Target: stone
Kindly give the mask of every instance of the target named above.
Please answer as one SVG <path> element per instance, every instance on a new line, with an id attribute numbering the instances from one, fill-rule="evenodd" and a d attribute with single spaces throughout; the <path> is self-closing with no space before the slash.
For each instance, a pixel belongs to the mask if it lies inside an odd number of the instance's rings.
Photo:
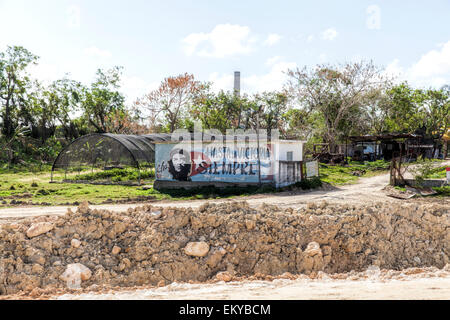
<path id="1" fill-rule="evenodd" d="M 215 278 L 220 281 L 228 282 L 232 280 L 232 277 L 230 273 L 226 272 L 220 272 L 216 274 Z"/>
<path id="2" fill-rule="evenodd" d="M 316 242 L 310 242 L 307 246 L 307 247 L 304 252 L 307 255 L 311 257 L 318 255 L 322 255 L 322 250 L 321 252 L 320 245 Z"/>
<path id="3" fill-rule="evenodd" d="M 114 255 L 116 255 L 120 253 L 121 249 L 120 247 L 116 246 L 115 245 L 112 249 L 111 253 Z"/>
<path id="4" fill-rule="evenodd" d="M 81 243 L 82 242 L 77 239 L 72 239 L 71 242 L 71 246 L 75 248 L 79 248 L 81 244 Z"/>
<path id="5" fill-rule="evenodd" d="M 189 242 L 184 249 L 185 254 L 192 256 L 201 257 L 202 257 L 206 256 L 209 251 L 209 244 L 203 241 L 198 241 L 200 242 Z"/>
<path id="6" fill-rule="evenodd" d="M 38 222 L 40 223 L 35 223 L 30 226 L 26 233 L 27 237 L 32 238 L 46 233 L 50 231 L 54 228 L 54 224 L 49 222 Z"/>
<path id="7" fill-rule="evenodd" d="M 41 265 L 37 264 L 34 264 L 32 268 L 32 273 L 37 274 L 39 274 L 43 272 L 44 270 L 44 269 Z"/>
<path id="8" fill-rule="evenodd" d="M 81 282 L 81 281 L 85 281 L 91 278 L 92 274 L 91 270 L 82 264 L 78 263 L 74 263 L 76 264 L 71 264 L 67 265 L 65 272 L 60 276 L 60 279 L 67 282 L 67 286 L 70 288 L 80 288 Z"/>

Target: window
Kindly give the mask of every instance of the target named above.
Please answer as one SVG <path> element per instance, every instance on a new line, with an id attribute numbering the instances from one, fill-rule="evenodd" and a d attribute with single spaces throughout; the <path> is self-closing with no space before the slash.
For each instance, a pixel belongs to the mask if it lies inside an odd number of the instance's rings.
<path id="1" fill-rule="evenodd" d="M 293 161 L 293 152 L 292 151 L 288 151 L 287 154 L 287 161 Z"/>

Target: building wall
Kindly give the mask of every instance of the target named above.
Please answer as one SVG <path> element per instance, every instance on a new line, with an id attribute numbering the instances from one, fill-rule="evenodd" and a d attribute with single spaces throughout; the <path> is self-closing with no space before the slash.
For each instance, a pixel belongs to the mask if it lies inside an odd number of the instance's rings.
<path id="1" fill-rule="evenodd" d="M 277 149 L 278 157 L 277 155 L 277 160 L 284 161 L 288 161 L 287 157 L 287 153 L 289 152 L 293 152 L 293 157 L 292 161 L 303 161 L 303 142 L 301 141 L 295 141 L 281 140 L 275 145 L 275 149 Z"/>
<path id="2" fill-rule="evenodd" d="M 302 161 L 302 142 L 294 143 L 289 142 L 269 143 L 260 145 L 260 166 L 258 166 L 258 150 L 254 143 L 237 142 L 226 145 L 219 143 L 200 143 L 183 142 L 179 143 L 164 143 L 155 145 L 156 154 L 155 159 L 156 181 L 211 182 L 244 183 L 259 183 L 259 177 L 262 183 L 276 183 L 279 167 L 278 158 L 285 159 L 288 151 L 293 152 L 293 161 Z M 290 180 L 283 176 L 283 181 Z M 260 169 L 260 177 L 258 172 Z"/>

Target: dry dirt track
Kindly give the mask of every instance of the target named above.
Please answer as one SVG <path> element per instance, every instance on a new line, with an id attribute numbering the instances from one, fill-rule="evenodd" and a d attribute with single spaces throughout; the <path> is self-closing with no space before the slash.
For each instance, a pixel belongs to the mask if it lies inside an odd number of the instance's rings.
<path id="1" fill-rule="evenodd" d="M 86 293 L 79 295 L 66 295 L 52 297 L 58 299 L 284 299 L 448 299 L 450 295 L 450 277 L 448 271 L 434 271 L 422 277 L 403 276 L 399 279 L 348 279 L 340 280 L 322 279 L 318 280 L 302 279 L 293 280 L 283 279 L 272 281 L 251 281 L 224 283 L 192 284 L 180 284 L 176 283 L 160 288 L 123 291 L 113 291 L 101 294 Z M 169 201 L 151 203 L 158 206 L 197 207 L 206 202 L 221 202 L 246 200 L 251 206 L 258 206 L 264 203 L 285 207 L 300 207 L 311 201 L 323 201 L 345 203 L 365 203 L 375 201 L 400 202 L 404 201 L 388 197 L 383 189 L 388 183 L 389 176 L 385 174 L 368 178 L 361 178 L 356 184 L 341 186 L 331 190 L 321 190 L 310 192 L 269 194 L 223 200 Z M 26 217 L 44 215 L 64 215 L 68 207 L 39 207 L 0 209 L 0 223 Z M 101 205 L 90 207 L 119 211 L 138 206 L 143 204 L 122 204 L 118 205 Z"/>
<path id="2" fill-rule="evenodd" d="M 176 283 L 160 288 L 113 292 L 101 294 L 86 293 L 77 295 L 67 294 L 52 298 L 60 300 L 148 300 L 165 299 L 182 300 L 186 299 L 217 300 L 311 300 L 319 299 L 324 300 L 351 300 L 355 299 L 359 300 L 402 299 L 415 299 L 419 300 L 430 299 L 448 299 L 450 295 L 450 277 L 445 278 L 424 278 L 404 280 L 391 280 L 387 281 L 373 280 L 292 280 L 280 279 L 272 281 L 253 281 L 207 284 L 182 284 Z"/>
<path id="3" fill-rule="evenodd" d="M 309 202 L 324 201 L 342 203 L 365 203 L 373 201 L 404 201 L 388 197 L 382 189 L 388 185 L 389 181 L 389 174 L 383 174 L 367 178 L 360 178 L 357 183 L 341 186 L 335 188 L 324 190 L 319 190 L 308 192 L 283 192 L 276 194 L 263 194 L 246 197 L 238 197 L 234 199 L 210 200 L 170 201 L 159 201 L 150 203 L 158 206 L 189 207 L 197 208 L 206 202 L 212 202 L 217 203 L 229 201 L 240 201 L 245 200 L 252 206 L 257 206 L 264 203 L 276 205 L 282 207 L 300 207 Z M 0 222 L 13 219 L 27 217 L 45 215 L 62 215 L 66 213 L 68 208 L 77 209 L 73 206 L 67 206 L 39 207 L 35 206 L 33 207 L 20 207 L 16 208 L 0 209 Z M 92 205 L 91 208 L 105 209 L 115 211 L 123 211 L 131 207 L 141 206 L 144 203 L 136 204 L 122 204 Z M 439 165 L 450 165 L 450 161 L 440 162 Z"/>
<path id="4" fill-rule="evenodd" d="M 229 201 L 239 201 L 246 200 L 251 206 L 257 206 L 264 203 L 271 204 L 283 207 L 299 207 L 304 205 L 308 202 L 325 200 L 331 202 L 360 203 L 370 201 L 401 201 L 386 196 L 382 189 L 388 184 L 389 178 L 388 174 L 381 175 L 368 178 L 362 178 L 355 184 L 345 185 L 329 190 L 321 190 L 300 193 L 284 192 L 276 194 L 265 194 L 246 197 L 238 197 L 234 199 L 214 200 L 169 201 L 164 201 L 152 202 L 152 204 L 159 206 L 188 207 L 198 207 L 207 202 L 213 202 L 217 203 Z M 0 221 L 34 216 L 47 215 L 62 215 L 66 213 L 68 208 L 77 209 L 73 206 L 69 206 L 39 207 L 36 206 L 32 207 L 20 207 L 16 208 L 0 209 Z M 116 211 L 123 211 L 128 208 L 142 205 L 143 203 L 137 204 L 125 204 L 95 205 L 89 206 L 93 208 L 104 209 Z"/>

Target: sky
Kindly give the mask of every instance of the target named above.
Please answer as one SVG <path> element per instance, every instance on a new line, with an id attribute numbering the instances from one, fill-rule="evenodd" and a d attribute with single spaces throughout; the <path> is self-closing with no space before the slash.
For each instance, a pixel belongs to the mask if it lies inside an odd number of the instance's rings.
<path id="1" fill-rule="evenodd" d="M 340 64 L 370 59 L 387 73 L 418 87 L 439 87 L 450 82 L 450 0 L 399 0 L 395 1 L 371 0 L 311 1 L 219 0 L 174 0 L 170 1 L 136 0 L 0 0 L 0 52 L 13 45 L 23 46 L 40 57 L 39 64 L 29 69 L 32 76 L 46 82 L 56 80 L 65 76 L 89 84 L 94 81 L 96 69 L 123 65 L 122 89 L 129 103 L 158 86 L 164 78 L 190 72 L 200 81 L 213 81 L 215 90 L 232 90 L 234 71 L 241 71 L 241 92 L 250 94 L 258 92 L 281 89 L 286 80 L 286 70 L 295 68 L 312 67 L 318 64 Z"/>

